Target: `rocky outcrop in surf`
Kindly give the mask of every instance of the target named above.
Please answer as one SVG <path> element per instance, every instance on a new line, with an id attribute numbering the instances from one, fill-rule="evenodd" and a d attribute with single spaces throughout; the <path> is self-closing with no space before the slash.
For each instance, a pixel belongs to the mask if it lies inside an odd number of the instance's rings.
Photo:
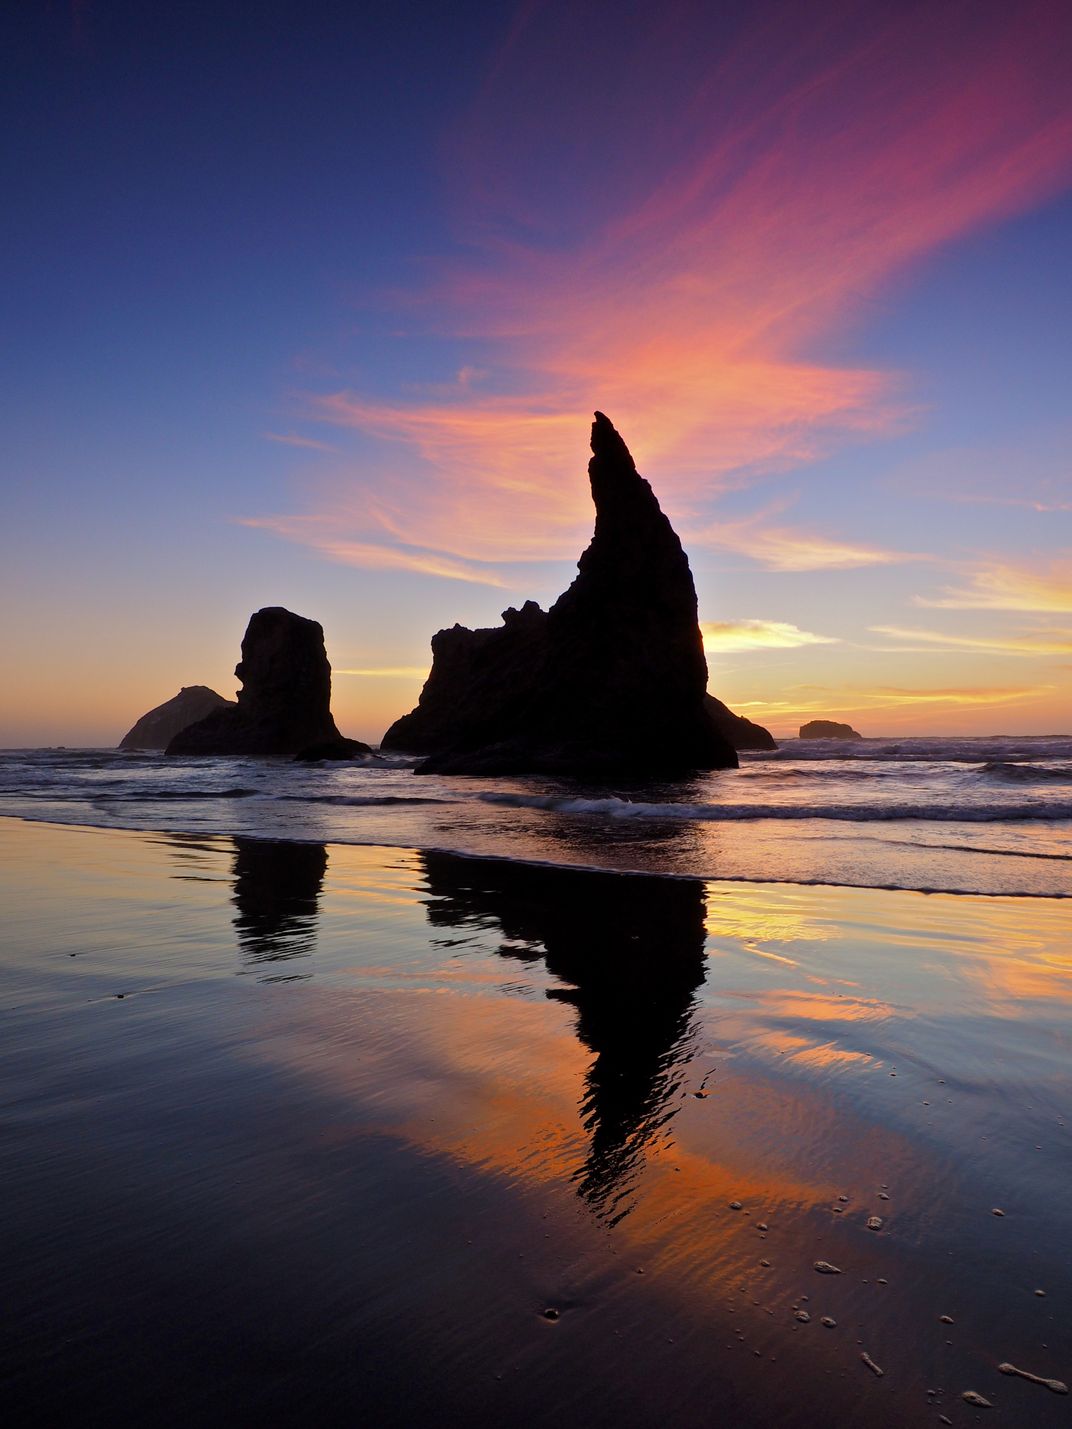
<path id="1" fill-rule="evenodd" d="M 330 712 L 331 673 L 320 624 L 278 606 L 260 610 L 251 617 L 241 645 L 242 658 L 234 673 L 243 684 L 236 705 L 218 709 L 174 737 L 166 748 L 167 755 L 219 755 L 314 759 L 346 759 L 369 751 L 368 745 L 342 737 Z"/>
<path id="2" fill-rule="evenodd" d="M 720 700 L 709 694 L 706 697 L 706 707 L 717 728 L 737 751 L 769 751 L 778 749 L 777 742 L 766 728 L 734 712 Z"/>
<path id="3" fill-rule="evenodd" d="M 217 709 L 233 708 L 235 704 L 208 687 L 196 685 L 181 688 L 177 695 L 143 715 L 120 741 L 118 747 L 125 750 L 163 750 L 180 733 L 191 725 L 198 722 Z"/>
<path id="4" fill-rule="evenodd" d="M 848 724 L 829 720 L 817 719 L 803 724 L 799 729 L 799 739 L 847 739 L 858 740 L 864 737 Z"/>
<path id="5" fill-rule="evenodd" d="M 605 415 L 597 412 L 592 429 L 589 476 L 596 513 L 594 537 L 578 562 L 578 576 L 546 613 L 533 600 L 504 612 L 502 627 L 474 631 L 457 625 L 432 638 L 433 666 L 416 709 L 391 726 L 382 747 L 428 755 L 417 772 L 480 774 L 550 773 L 588 777 L 679 777 L 695 770 L 737 766 L 737 755 L 704 704 L 708 673 L 697 618 L 697 600 L 689 563 L 679 540 L 620 436 Z"/>

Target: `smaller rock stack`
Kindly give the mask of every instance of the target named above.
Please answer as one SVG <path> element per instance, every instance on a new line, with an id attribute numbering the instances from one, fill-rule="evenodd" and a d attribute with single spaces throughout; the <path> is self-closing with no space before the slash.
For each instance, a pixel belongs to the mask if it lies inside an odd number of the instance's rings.
<path id="1" fill-rule="evenodd" d="M 369 752 L 370 746 L 342 737 L 330 712 L 331 675 L 321 624 L 277 606 L 258 610 L 250 619 L 241 647 L 241 660 L 234 672 L 243 685 L 236 705 L 216 710 L 176 735 L 167 746 L 167 755 L 217 755 L 271 757 L 290 759 L 345 759 Z"/>

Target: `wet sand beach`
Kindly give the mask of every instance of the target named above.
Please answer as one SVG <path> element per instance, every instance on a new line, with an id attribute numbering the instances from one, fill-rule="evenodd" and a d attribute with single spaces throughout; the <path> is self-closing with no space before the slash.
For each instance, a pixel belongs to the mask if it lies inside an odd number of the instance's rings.
<path id="1" fill-rule="evenodd" d="M 0 819 L 3 1351 L 4 1396 L 17 1424 L 768 1425 L 1067 1424 L 1072 1397 L 999 1366 L 1072 1383 L 1072 1037 L 1068 902 L 601 873 L 412 850 L 78 828 Z"/>

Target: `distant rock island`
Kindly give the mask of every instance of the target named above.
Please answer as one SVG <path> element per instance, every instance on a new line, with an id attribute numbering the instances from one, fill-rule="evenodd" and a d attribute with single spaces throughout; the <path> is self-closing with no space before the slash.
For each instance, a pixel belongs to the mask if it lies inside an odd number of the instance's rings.
<path id="1" fill-rule="evenodd" d="M 166 747 L 167 755 L 222 755 L 272 757 L 295 759 L 346 759 L 370 751 L 369 745 L 342 737 L 330 712 L 331 675 L 321 624 L 277 606 L 258 610 L 250 620 L 241 645 L 241 660 L 234 672 L 243 685 L 236 704 L 218 708 L 177 734 Z"/>
<path id="2" fill-rule="evenodd" d="M 737 767 L 737 754 L 706 704 L 707 666 L 697 619 L 697 600 L 689 563 L 678 538 L 615 428 L 603 414 L 596 412 L 591 434 L 592 457 L 588 470 L 596 513 L 594 537 L 578 562 L 578 576 L 547 612 L 532 600 L 504 612 L 502 627 L 474 630 L 457 625 L 432 637 L 433 666 L 416 708 L 388 729 L 381 747 L 427 754 L 417 772 L 486 775 L 543 773 L 589 777 L 681 777 L 695 770 Z"/>
<path id="3" fill-rule="evenodd" d="M 163 750 L 179 733 L 217 709 L 233 708 L 235 704 L 208 687 L 197 685 L 182 688 L 177 695 L 143 715 L 119 743 L 118 748 L 128 750 Z"/>
<path id="4" fill-rule="evenodd" d="M 799 739 L 860 739 L 864 737 L 848 724 L 819 719 L 807 722 L 799 728 Z"/>

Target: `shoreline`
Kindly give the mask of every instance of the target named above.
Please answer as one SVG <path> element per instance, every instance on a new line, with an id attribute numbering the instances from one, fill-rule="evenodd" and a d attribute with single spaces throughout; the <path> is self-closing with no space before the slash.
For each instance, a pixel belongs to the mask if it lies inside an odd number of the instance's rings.
<path id="1" fill-rule="evenodd" d="M 30 825 L 79 831 L 167 837 L 171 836 L 228 840 L 239 839 L 259 842 L 345 848 L 436 853 L 461 858 L 587 873 L 612 875 L 624 878 L 665 879 L 712 884 L 824 889 L 865 892 L 917 894 L 926 897 L 977 898 L 998 900 L 1063 901 L 1072 897 L 1072 892 L 995 891 L 912 887 L 896 884 L 864 883 L 726 875 L 706 875 L 669 869 L 639 869 L 541 859 L 519 855 L 468 850 L 427 842 L 417 843 L 318 837 L 311 836 L 265 834 L 243 831 L 233 832 L 192 828 L 173 829 L 121 824 L 92 824 L 36 818 L 25 814 L 2 812 L 0 822 L 9 820 Z M 1047 861 L 1072 863 L 1072 855 L 988 849 L 981 851 L 992 857 L 1035 858 Z M 948 846 L 906 843 L 917 851 L 931 846 L 940 852 Z"/>

